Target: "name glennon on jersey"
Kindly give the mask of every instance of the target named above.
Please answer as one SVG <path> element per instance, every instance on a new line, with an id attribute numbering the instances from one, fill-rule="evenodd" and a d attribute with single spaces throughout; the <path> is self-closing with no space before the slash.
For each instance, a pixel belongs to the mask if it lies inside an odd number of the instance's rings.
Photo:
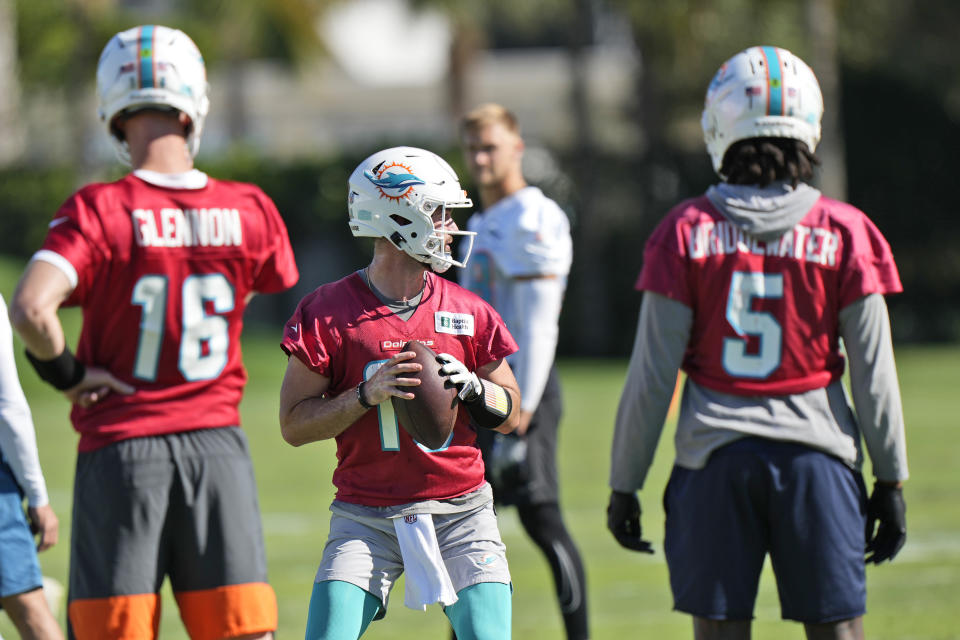
<path id="1" fill-rule="evenodd" d="M 136 209 L 131 212 L 135 240 L 140 247 L 186 247 L 199 246 L 204 247 L 241 246 L 243 242 L 243 228 L 239 209 L 217 208 L 185 209 L 166 207 L 155 211 L 151 209 Z"/>

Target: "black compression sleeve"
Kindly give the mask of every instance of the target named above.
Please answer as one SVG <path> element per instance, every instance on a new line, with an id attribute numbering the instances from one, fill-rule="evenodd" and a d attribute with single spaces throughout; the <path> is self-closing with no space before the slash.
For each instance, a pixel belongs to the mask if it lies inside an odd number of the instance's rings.
<path id="1" fill-rule="evenodd" d="M 470 402 L 464 402 L 474 424 L 485 429 L 495 429 L 502 425 L 511 412 L 512 408 L 512 400 L 510 394 L 501 386 L 481 378 L 482 393 L 477 398 Z"/>

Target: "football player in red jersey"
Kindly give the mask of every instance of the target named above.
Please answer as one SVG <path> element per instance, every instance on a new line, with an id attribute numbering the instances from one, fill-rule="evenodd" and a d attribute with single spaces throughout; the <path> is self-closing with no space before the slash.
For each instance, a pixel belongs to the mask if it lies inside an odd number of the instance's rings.
<path id="1" fill-rule="evenodd" d="M 818 80 L 803 61 L 782 48 L 765 46 L 746 49 L 722 65 L 708 89 L 702 121 L 706 144 L 722 182 L 672 209 L 648 240 L 637 288 L 644 291 L 635 345 L 618 412 L 613 446 L 608 527 L 622 546 L 651 553 L 650 543 L 642 539 L 636 491 L 643 486 L 664 423 L 678 367 L 687 374 L 676 432 L 676 461 L 665 494 L 665 550 L 676 609 L 692 614 L 696 638 L 748 638 L 760 573 L 768 553 L 776 576 L 783 618 L 803 622 L 808 638 L 862 638 L 866 598 L 865 563 L 892 560 L 906 540 L 905 508 L 900 484 L 907 478 L 904 425 L 884 295 L 902 291 L 889 244 L 865 214 L 848 204 L 826 197 L 806 183 L 812 178 L 823 106 Z M 876 476 L 869 501 L 860 470 L 862 436 Z M 851 411 L 841 380 L 844 368 L 840 339 L 850 362 L 850 382 L 857 415 Z"/>
<path id="2" fill-rule="evenodd" d="M 499 315 L 482 299 L 435 273 L 465 264 L 454 259 L 449 248 L 453 235 L 462 235 L 469 244 L 472 234 L 458 231 L 449 209 L 472 206 L 450 165 L 428 150 L 399 146 L 375 153 L 359 165 L 349 179 L 349 225 L 354 236 L 376 238 L 370 266 L 318 288 L 303 299 L 287 324 L 281 347 L 290 356 L 280 395 L 280 419 L 284 440 L 295 446 L 335 438 L 338 464 L 332 477 L 336 490 L 327 542 L 313 586 L 306 633 L 308 639 L 359 638 L 371 621 L 386 614 L 388 595 L 401 573 L 405 574 L 405 605 L 420 610 L 439 601 L 460 639 L 510 638 L 511 610 L 510 576 L 476 437 L 478 428 L 512 432 L 519 420 L 520 394 L 506 357 L 517 348 Z M 413 398 L 419 380 L 408 375 L 421 368 L 401 346 L 414 339 L 423 342 L 439 353 L 437 367 L 459 389 L 460 409 L 451 435 L 442 447 L 432 450 L 414 440 L 397 422 L 391 398 Z"/>
<path id="3" fill-rule="evenodd" d="M 154 638 L 158 631 L 161 584 L 168 575 L 188 633 L 195 638 L 269 638 L 278 623 L 275 595 L 266 581 L 266 564 L 253 470 L 237 410 L 246 378 L 239 351 L 243 312 L 252 294 L 280 292 L 299 279 L 285 225 L 271 200 L 256 186 L 213 179 L 193 167 L 208 104 L 205 68 L 200 52 L 185 33 L 162 26 L 145 25 L 118 33 L 106 44 L 96 72 L 100 114 L 120 158 L 133 165 L 133 172 L 113 183 L 88 185 L 69 198 L 53 218 L 45 241 L 28 265 L 15 294 L 10 314 L 38 374 L 73 401 L 71 420 L 80 437 L 74 492 L 68 618 L 72 638 Z M 83 308 L 83 324 L 75 357 L 66 344 L 57 308 L 74 305 Z"/>

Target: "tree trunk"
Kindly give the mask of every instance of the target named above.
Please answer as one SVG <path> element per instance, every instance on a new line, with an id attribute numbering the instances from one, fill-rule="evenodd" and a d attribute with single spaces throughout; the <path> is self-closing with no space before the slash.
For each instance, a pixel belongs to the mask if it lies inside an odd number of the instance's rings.
<path id="1" fill-rule="evenodd" d="M 818 185 L 825 195 L 842 200 L 846 198 L 846 182 L 845 148 L 841 120 L 841 98 L 837 44 L 837 21 L 834 0 L 808 0 L 806 6 L 806 26 L 811 44 L 811 56 L 808 61 L 819 80 L 825 104 L 822 125 L 822 140 L 816 152 L 822 162 Z"/>
<path id="2" fill-rule="evenodd" d="M 8 165 L 17 159 L 24 150 L 25 140 L 24 128 L 20 120 L 20 90 L 17 63 L 16 10 L 14 0 L 0 0 L 0 166 Z"/>
<path id="3" fill-rule="evenodd" d="M 69 155 L 70 161 L 76 169 L 78 182 L 83 185 L 98 177 L 98 169 L 93 159 L 93 142 L 96 131 L 91 125 L 88 110 L 90 106 L 88 99 L 91 86 L 90 80 L 95 71 L 100 51 L 89 44 L 95 41 L 94 30 L 87 7 L 78 2 L 72 2 L 67 5 L 74 27 L 81 35 L 77 40 L 63 84 L 69 122 L 70 148 Z"/>
<path id="4" fill-rule="evenodd" d="M 473 22 L 465 17 L 455 16 L 449 52 L 449 66 L 447 76 L 447 90 L 448 112 L 450 120 L 453 124 L 455 137 L 460 134 L 456 129 L 460 119 L 468 108 L 467 101 L 467 91 L 470 69 L 483 42 L 483 37 Z"/>
<path id="5" fill-rule="evenodd" d="M 230 16 L 220 25 L 219 33 L 224 72 L 222 81 L 226 83 L 224 91 L 225 104 L 217 106 L 225 116 L 228 144 L 232 145 L 246 141 L 250 134 L 249 106 L 247 99 L 248 94 L 247 65 L 252 56 L 251 43 L 254 39 L 257 21 L 255 3 L 245 1 L 232 3 Z"/>
<path id="6" fill-rule="evenodd" d="M 596 148 L 592 127 L 589 98 L 587 49 L 591 41 L 594 21 L 592 0 L 577 0 L 570 40 L 571 90 L 571 106 L 574 123 L 575 143 L 572 165 L 577 176 L 579 209 L 573 222 L 574 261 L 571 273 L 571 286 L 576 295 L 567 297 L 578 301 L 578 305 L 568 311 L 577 317 L 575 326 L 590 327 L 590 331 L 578 331 L 571 337 L 573 349 L 579 354 L 596 355 L 609 353 L 611 338 L 614 334 L 610 301 L 604 269 L 607 262 L 601 259 L 604 251 L 604 231 L 607 227 L 602 220 L 602 214 L 597 205 Z"/>

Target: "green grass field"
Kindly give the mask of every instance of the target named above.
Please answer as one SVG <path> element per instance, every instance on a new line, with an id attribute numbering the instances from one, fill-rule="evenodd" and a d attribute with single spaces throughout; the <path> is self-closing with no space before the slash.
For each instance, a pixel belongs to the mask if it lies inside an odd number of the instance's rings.
<path id="1" fill-rule="evenodd" d="M 893 564 L 868 569 L 868 608 L 866 636 L 875 639 L 960 639 L 960 511 L 957 500 L 960 483 L 960 442 L 956 387 L 960 346 L 900 347 L 897 352 L 908 430 L 908 447 L 913 475 L 906 488 L 909 534 L 907 545 Z M 658 552 L 652 556 L 631 553 L 618 547 L 603 524 L 613 418 L 626 366 L 625 360 L 599 361 L 569 360 L 560 362 L 566 408 L 560 444 L 562 499 L 566 520 L 583 553 L 588 575 L 592 637 L 598 640 L 630 638 L 690 638 L 689 617 L 672 611 L 662 543 L 663 517 L 660 498 L 673 457 L 672 426 L 667 425 L 647 488 L 640 496 L 644 511 L 643 523 Z M 281 440 L 277 421 L 278 391 L 285 364 L 275 332 L 250 329 L 243 343 L 250 379 L 242 411 L 257 470 L 271 581 L 277 592 L 280 610 L 279 639 L 302 638 L 310 586 L 327 532 L 328 506 L 334 493 L 329 479 L 335 459 L 332 441 L 294 449 Z M 61 544 L 40 557 L 45 574 L 66 583 L 72 482 L 76 437 L 69 424 L 67 401 L 41 382 L 21 358 L 20 373 L 38 431 L 41 457 L 53 504 L 61 520 Z M 515 589 L 513 604 L 514 636 L 526 640 L 563 638 L 546 563 L 526 538 L 512 509 L 501 510 L 501 528 L 507 545 Z M 386 619 L 372 625 L 365 638 L 378 639 L 449 638 L 446 621 L 438 606 L 422 614 L 403 608 L 402 583 L 398 584 Z M 754 629 L 756 638 L 803 638 L 799 624 L 781 622 L 773 577 L 768 569 L 762 580 Z M 161 638 L 187 638 L 167 589 L 161 625 Z M 9 300 L 20 264 L 0 260 L 0 292 Z M 7 618 L 0 615 L 0 635 L 17 637 Z M 77 314 L 69 313 L 68 322 L 75 330 Z"/>

